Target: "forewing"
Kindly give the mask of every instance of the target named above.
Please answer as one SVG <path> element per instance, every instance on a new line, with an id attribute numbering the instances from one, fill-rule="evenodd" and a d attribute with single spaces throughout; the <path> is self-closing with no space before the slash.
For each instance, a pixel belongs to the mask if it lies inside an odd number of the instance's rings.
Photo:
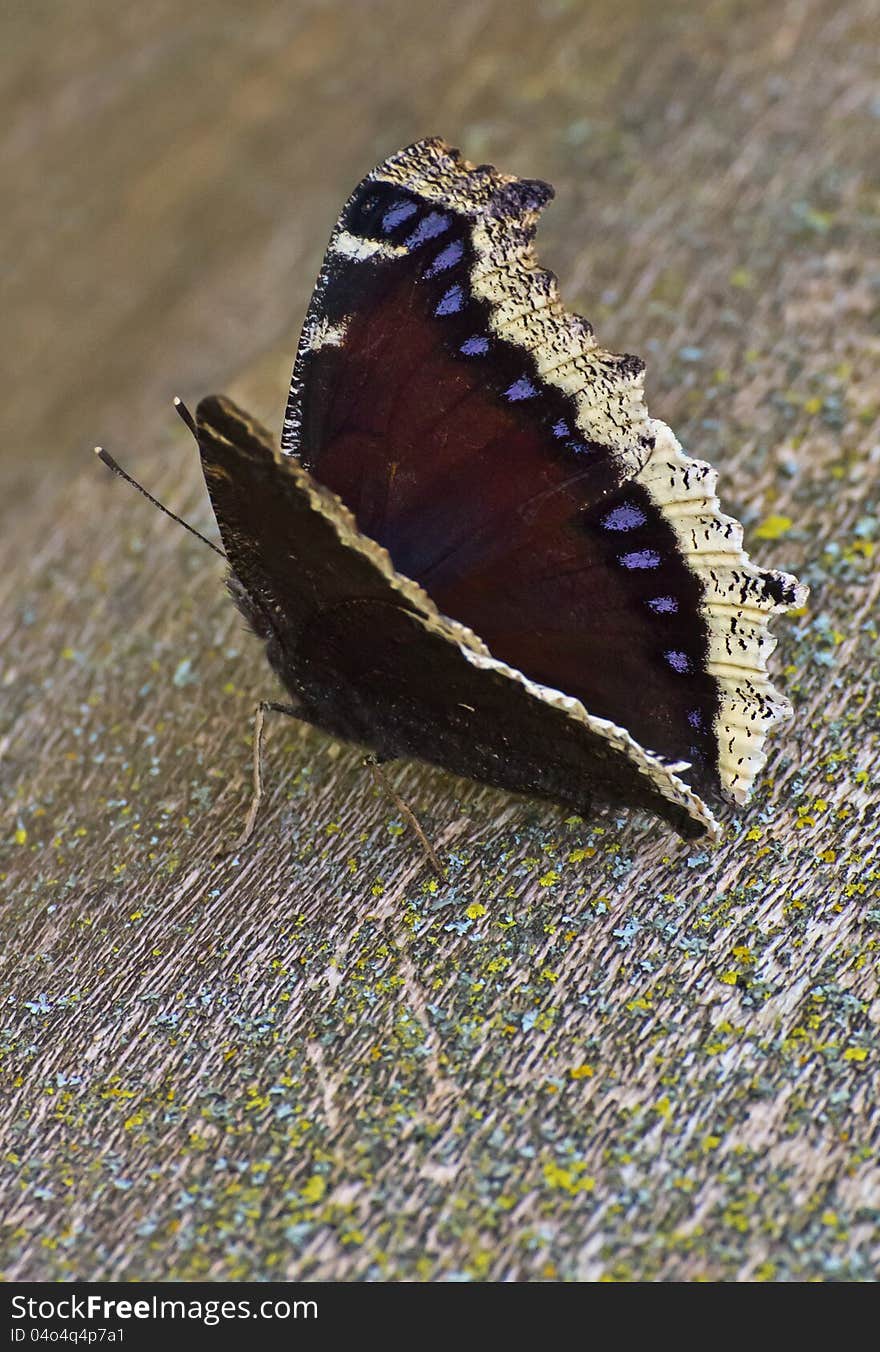
<path id="1" fill-rule="evenodd" d="M 793 579 L 753 568 L 741 548 L 741 529 L 719 511 L 713 470 L 685 456 L 667 427 L 649 418 L 642 397 L 642 362 L 598 348 L 587 321 L 563 309 L 554 276 L 536 265 L 531 245 L 539 212 L 553 194 L 549 186 L 470 165 L 441 141 L 424 141 L 393 156 L 366 177 L 346 204 L 330 242 L 300 342 L 281 443 L 347 504 L 363 532 L 387 548 L 398 570 L 423 585 L 441 610 L 478 633 L 495 656 L 535 680 L 577 697 L 592 713 L 628 730 L 641 745 L 670 759 L 690 761 L 692 782 L 743 798 L 763 758 L 764 732 L 788 710 L 766 678 L 767 616 L 804 598 Z"/>

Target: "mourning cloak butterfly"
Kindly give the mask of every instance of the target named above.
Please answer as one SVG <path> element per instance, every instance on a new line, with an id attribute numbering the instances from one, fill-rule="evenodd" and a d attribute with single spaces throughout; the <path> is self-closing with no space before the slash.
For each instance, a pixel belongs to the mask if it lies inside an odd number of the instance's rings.
<path id="1" fill-rule="evenodd" d="M 531 246 L 539 213 L 554 193 L 549 185 L 473 166 L 438 138 L 402 149 L 368 174 L 345 204 L 329 245 L 300 338 L 279 452 L 268 433 L 228 400 L 212 396 L 199 403 L 195 426 L 204 474 L 230 568 L 229 589 L 295 702 L 297 715 L 334 735 L 369 746 L 382 759 L 419 758 L 497 787 L 537 795 L 586 813 L 594 799 L 652 809 L 687 837 L 718 829 L 699 793 L 716 791 L 742 804 L 765 758 L 765 735 L 791 708 L 768 681 L 769 615 L 803 603 L 807 590 L 788 574 L 756 569 L 742 549 L 742 526 L 719 510 L 714 469 L 685 455 L 668 426 L 647 416 L 641 359 L 602 350 L 586 320 L 563 309 L 554 275 L 537 267 Z"/>

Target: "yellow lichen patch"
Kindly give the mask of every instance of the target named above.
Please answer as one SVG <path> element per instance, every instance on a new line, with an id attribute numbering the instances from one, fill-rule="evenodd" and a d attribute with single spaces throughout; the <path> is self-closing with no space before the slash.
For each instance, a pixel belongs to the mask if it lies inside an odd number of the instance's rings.
<path id="1" fill-rule="evenodd" d="M 322 1175 L 316 1174 L 309 1178 L 301 1190 L 301 1195 L 304 1201 L 311 1204 L 315 1204 L 321 1201 L 325 1195 L 327 1188 L 326 1180 Z"/>
<path id="2" fill-rule="evenodd" d="M 770 514 L 755 529 L 753 533 L 755 537 L 759 539 L 774 540 L 781 537 L 789 531 L 793 524 L 792 519 L 784 515 Z"/>
<path id="3" fill-rule="evenodd" d="M 548 1187 L 564 1191 L 572 1195 L 583 1192 L 592 1192 L 595 1186 L 595 1179 L 585 1173 L 586 1165 L 580 1161 L 574 1161 L 567 1167 L 561 1167 L 554 1161 L 546 1161 L 543 1167 L 544 1180 Z"/>

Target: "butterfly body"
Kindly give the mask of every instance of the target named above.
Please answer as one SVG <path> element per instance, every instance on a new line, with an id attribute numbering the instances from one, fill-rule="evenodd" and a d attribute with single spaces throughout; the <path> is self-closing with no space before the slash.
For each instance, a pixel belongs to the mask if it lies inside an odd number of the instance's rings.
<path id="1" fill-rule="evenodd" d="M 587 321 L 564 310 L 554 276 L 538 267 L 531 248 L 536 222 L 553 189 L 469 164 L 440 140 L 409 146 L 368 174 L 342 209 L 302 331 L 279 450 L 268 433 L 228 401 L 214 396 L 198 405 L 196 429 L 205 477 L 231 570 L 230 589 L 304 718 L 387 759 L 416 757 L 499 787 L 541 796 L 585 812 L 594 800 L 650 808 L 687 836 L 717 829 L 702 791 L 743 802 L 765 757 L 764 734 L 790 710 L 767 676 L 769 615 L 802 603 L 807 591 L 787 574 L 757 569 L 742 550 L 742 528 L 719 510 L 713 469 L 685 455 L 667 426 L 649 417 L 642 401 L 642 361 L 599 348 Z"/>

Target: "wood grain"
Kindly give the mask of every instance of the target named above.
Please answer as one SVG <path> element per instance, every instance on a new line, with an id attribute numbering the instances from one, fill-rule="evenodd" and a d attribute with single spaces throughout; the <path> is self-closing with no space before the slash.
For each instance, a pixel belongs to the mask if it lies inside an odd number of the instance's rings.
<path id="1" fill-rule="evenodd" d="M 95 4 L 18 8 L 0 58 L 7 249 L 0 621 L 3 779 L 3 1272 L 7 1279 L 620 1280 L 875 1280 L 878 1255 L 878 570 L 877 4 L 872 0 L 680 3 L 271 4 Z M 350 749 L 281 721 L 268 728 L 266 806 L 255 843 L 234 860 L 212 863 L 213 849 L 241 825 L 249 794 L 249 720 L 257 699 L 279 697 L 263 659 L 222 593 L 220 563 L 94 464 L 88 448 L 99 439 L 178 512 L 213 530 L 194 453 L 168 402 L 222 388 L 277 426 L 298 326 L 341 198 L 379 157 L 422 134 L 442 134 L 475 159 L 554 181 L 558 196 L 541 230 L 541 255 L 607 344 L 645 356 L 651 409 L 720 471 L 722 501 L 743 519 L 755 558 L 796 572 L 814 588 L 808 613 L 777 625 L 776 673 L 798 709 L 748 810 L 728 813 L 718 847 L 689 848 L 639 813 L 579 820 L 410 764 L 393 778 L 449 866 L 446 883 L 429 883 L 420 853 Z"/>

